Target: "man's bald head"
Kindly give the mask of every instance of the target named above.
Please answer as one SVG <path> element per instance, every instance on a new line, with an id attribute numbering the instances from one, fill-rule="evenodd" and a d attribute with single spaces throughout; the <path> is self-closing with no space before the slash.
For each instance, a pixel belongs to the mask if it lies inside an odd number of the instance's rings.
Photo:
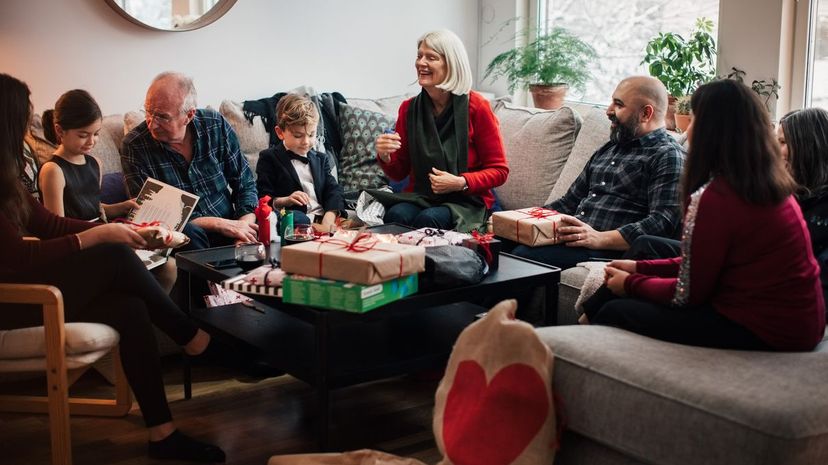
<path id="1" fill-rule="evenodd" d="M 624 79 L 618 84 L 618 89 L 628 91 L 633 100 L 632 103 L 638 106 L 651 105 L 654 111 L 653 119 L 663 122 L 667 110 L 668 102 L 668 93 L 663 83 L 654 77 L 648 76 L 633 76 Z"/>

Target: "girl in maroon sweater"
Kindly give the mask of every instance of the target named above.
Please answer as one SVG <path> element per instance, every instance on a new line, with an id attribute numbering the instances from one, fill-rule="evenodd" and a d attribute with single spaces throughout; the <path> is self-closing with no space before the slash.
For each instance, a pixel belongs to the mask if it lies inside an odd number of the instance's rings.
<path id="1" fill-rule="evenodd" d="M 819 280 L 819 270 L 811 250 L 809 232 L 793 194 L 797 185 L 786 169 L 772 131 L 767 112 L 755 94 L 743 84 L 730 80 L 720 80 L 702 86 L 694 93 L 691 103 L 694 119 L 689 151 L 682 183 L 685 214 L 680 258 L 641 261 L 615 260 L 606 267 L 607 286 L 613 294 L 629 298 L 611 300 L 600 306 L 587 305 L 586 319 L 593 324 L 611 325 L 663 340 L 710 347 L 789 351 L 810 351 L 821 341 L 825 328 L 824 303 Z"/>
<path id="2" fill-rule="evenodd" d="M 142 412 L 149 434 L 148 453 L 153 458 L 215 462 L 225 460 L 225 453 L 218 447 L 192 439 L 176 430 L 167 403 L 153 324 L 165 332 L 191 355 L 204 354 L 208 347 L 215 351 L 209 335 L 200 329 L 175 305 L 152 277 L 132 249 L 146 246 L 144 239 L 127 226 L 120 224 L 96 225 L 88 222 L 58 217 L 44 208 L 27 192 L 19 180 L 23 167 L 23 138 L 31 113 L 30 93 L 26 84 L 9 75 L 0 74 L 0 218 L 0 282 L 51 284 L 63 292 L 65 320 L 104 323 L 116 329 L 120 336 L 120 354 L 126 376 Z M 0 329 L 43 325 L 40 313 L 16 306 L 0 305 Z M 41 240 L 23 240 L 24 236 L 36 236 Z"/>

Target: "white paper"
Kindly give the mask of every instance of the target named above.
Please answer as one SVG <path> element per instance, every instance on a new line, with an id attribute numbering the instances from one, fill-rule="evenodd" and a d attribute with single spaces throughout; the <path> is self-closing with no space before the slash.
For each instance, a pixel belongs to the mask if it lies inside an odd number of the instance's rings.
<path id="1" fill-rule="evenodd" d="M 200 197 L 149 177 L 145 182 L 136 198 L 139 207 L 132 210 L 128 216 L 129 221 L 135 224 L 149 224 L 157 222 L 171 230 L 181 232 L 186 224 Z M 136 252 L 147 268 L 152 269 L 165 263 L 172 249 L 143 250 L 137 250 Z"/>

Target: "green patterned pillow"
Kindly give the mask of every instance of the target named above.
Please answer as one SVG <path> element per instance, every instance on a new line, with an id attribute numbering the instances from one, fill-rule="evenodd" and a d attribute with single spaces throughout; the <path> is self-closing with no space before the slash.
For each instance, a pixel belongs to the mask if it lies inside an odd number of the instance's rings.
<path id="1" fill-rule="evenodd" d="M 350 192 L 379 187 L 387 185 L 389 181 L 376 161 L 375 138 L 387 128 L 393 128 L 395 124 L 395 117 L 386 114 L 375 112 L 340 103 L 339 108 L 340 131 L 342 138 L 342 148 L 339 158 L 339 183 L 346 192 Z"/>

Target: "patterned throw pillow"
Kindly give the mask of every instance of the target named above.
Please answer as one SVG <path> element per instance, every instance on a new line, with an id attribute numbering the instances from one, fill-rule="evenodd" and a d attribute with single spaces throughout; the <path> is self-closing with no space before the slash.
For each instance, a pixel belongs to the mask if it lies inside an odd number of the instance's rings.
<path id="1" fill-rule="evenodd" d="M 388 180 L 377 162 L 374 144 L 375 139 L 386 128 L 393 128 L 395 124 L 395 117 L 390 115 L 366 110 L 340 103 L 340 129 L 343 145 L 340 155 L 339 182 L 346 192 L 351 192 L 380 187 L 388 184 Z"/>

